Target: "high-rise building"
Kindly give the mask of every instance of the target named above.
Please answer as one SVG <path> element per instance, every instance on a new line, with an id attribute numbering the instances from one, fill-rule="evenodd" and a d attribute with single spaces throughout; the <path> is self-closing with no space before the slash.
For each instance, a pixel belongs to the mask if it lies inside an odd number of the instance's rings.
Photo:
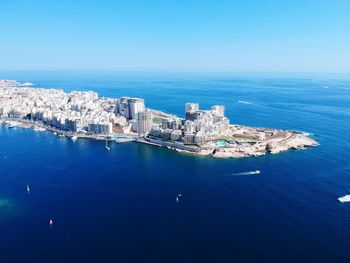
<path id="1" fill-rule="evenodd" d="M 118 100 L 117 99 L 116 112 L 117 113 L 127 118 L 127 119 L 131 119 L 136 120 L 137 118 L 137 113 L 144 111 L 145 109 L 144 99 L 140 98 L 135 98 L 123 97 Z"/>
<path id="2" fill-rule="evenodd" d="M 199 104 L 197 103 L 186 103 L 185 108 L 185 113 L 197 111 L 199 110 Z"/>
<path id="3" fill-rule="evenodd" d="M 123 97 L 119 99 L 118 98 L 116 105 L 116 113 L 117 113 L 123 116 L 128 119 L 130 118 L 129 115 L 129 104 L 128 102 L 129 98 L 127 97 Z"/>
<path id="4" fill-rule="evenodd" d="M 141 112 L 145 111 L 145 108 L 144 99 L 138 98 L 130 98 L 128 102 L 129 102 L 129 115 L 130 119 L 137 119 L 137 115 L 140 111 Z"/>
<path id="5" fill-rule="evenodd" d="M 152 119 L 152 112 L 147 110 L 140 112 L 137 113 L 137 133 L 141 134 L 145 134 L 149 132 L 151 129 L 153 124 Z"/>

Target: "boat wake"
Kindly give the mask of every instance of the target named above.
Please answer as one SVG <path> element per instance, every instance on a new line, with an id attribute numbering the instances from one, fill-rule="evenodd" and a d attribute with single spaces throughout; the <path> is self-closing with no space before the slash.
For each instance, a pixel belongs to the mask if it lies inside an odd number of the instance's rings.
<path id="1" fill-rule="evenodd" d="M 256 170 L 254 171 L 240 172 L 231 174 L 231 175 L 236 176 L 241 176 L 254 175 L 258 175 L 262 172 L 260 170 Z"/>
<path id="2" fill-rule="evenodd" d="M 261 106 L 261 105 L 249 102 L 248 101 L 238 100 L 238 103 L 244 104 L 257 106 Z"/>

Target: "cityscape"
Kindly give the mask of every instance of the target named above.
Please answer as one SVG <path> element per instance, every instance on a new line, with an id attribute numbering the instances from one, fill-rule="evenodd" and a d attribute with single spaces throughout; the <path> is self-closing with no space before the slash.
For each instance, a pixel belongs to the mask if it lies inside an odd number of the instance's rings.
<path id="1" fill-rule="evenodd" d="M 115 98 L 99 97 L 96 92 L 88 91 L 74 91 L 67 93 L 60 89 L 33 88 L 31 83 L 22 83 L 12 80 L 0 80 L 0 119 L 11 127 L 17 125 L 51 130 L 61 136 L 66 135 L 75 140 L 79 137 L 113 141 L 121 143 L 132 141 L 159 146 L 163 146 L 176 151 L 200 155 L 211 155 L 217 158 L 236 158 L 254 156 L 261 156 L 267 153 L 277 153 L 291 149 L 304 149 L 305 147 L 316 146 L 317 142 L 309 137 L 307 133 L 266 128 L 257 128 L 230 124 L 229 120 L 225 115 L 225 107 L 221 105 L 214 105 L 208 110 L 201 110 L 198 103 L 186 103 L 184 118 L 147 108 L 144 99 L 127 97 Z"/>

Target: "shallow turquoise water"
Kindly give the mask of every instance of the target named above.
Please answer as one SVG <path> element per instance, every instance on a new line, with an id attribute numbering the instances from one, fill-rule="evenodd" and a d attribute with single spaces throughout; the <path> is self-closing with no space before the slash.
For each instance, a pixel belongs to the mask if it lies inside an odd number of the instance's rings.
<path id="1" fill-rule="evenodd" d="M 226 142 L 224 141 L 220 141 L 216 142 L 216 145 L 219 146 L 225 146 L 226 144 Z"/>

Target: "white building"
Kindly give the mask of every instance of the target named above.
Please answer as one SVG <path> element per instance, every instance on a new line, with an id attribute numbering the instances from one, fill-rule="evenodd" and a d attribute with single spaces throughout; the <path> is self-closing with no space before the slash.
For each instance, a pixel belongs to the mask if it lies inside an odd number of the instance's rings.
<path id="1" fill-rule="evenodd" d="M 138 98 L 130 98 L 129 101 L 129 115 L 131 119 L 137 119 L 137 114 L 145 111 L 145 108 L 144 99 Z"/>
<path id="2" fill-rule="evenodd" d="M 211 107 L 212 111 L 214 111 L 215 112 L 217 116 L 224 117 L 225 113 L 225 107 L 221 105 L 215 105 Z"/>
<path id="3" fill-rule="evenodd" d="M 197 103 L 186 103 L 185 106 L 185 113 L 190 112 L 198 111 L 199 109 L 199 104 Z"/>

